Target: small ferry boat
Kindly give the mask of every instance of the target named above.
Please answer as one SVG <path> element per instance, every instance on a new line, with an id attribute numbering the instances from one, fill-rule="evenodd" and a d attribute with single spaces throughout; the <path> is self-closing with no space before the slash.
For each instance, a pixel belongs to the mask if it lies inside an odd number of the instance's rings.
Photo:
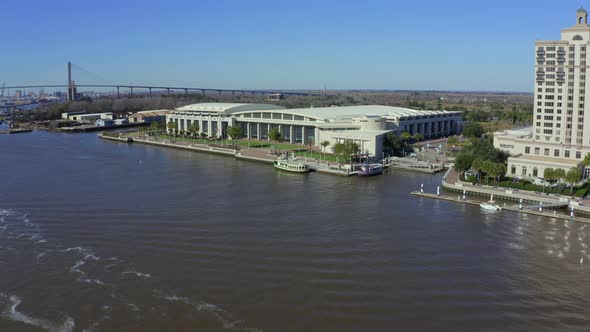
<path id="1" fill-rule="evenodd" d="M 361 164 L 357 166 L 358 174 L 360 176 L 369 176 L 378 175 L 382 174 L 383 170 L 383 166 L 381 164 L 375 163 L 371 164 L 367 163 L 363 164 Z"/>
<path id="2" fill-rule="evenodd" d="M 300 173 L 305 173 L 310 171 L 309 167 L 304 162 L 296 160 L 277 160 L 273 162 L 274 167 L 283 170 L 291 172 Z"/>

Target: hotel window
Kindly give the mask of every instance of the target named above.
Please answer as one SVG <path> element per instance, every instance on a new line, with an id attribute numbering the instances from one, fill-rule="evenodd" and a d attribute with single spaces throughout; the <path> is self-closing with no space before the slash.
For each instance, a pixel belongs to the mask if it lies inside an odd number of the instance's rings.
<path id="1" fill-rule="evenodd" d="M 516 173 L 516 166 L 514 165 L 512 165 L 511 170 L 511 174 L 515 175 Z"/>
<path id="2" fill-rule="evenodd" d="M 535 166 L 533 169 L 533 177 L 537 177 L 538 175 L 538 170 Z"/>
<path id="3" fill-rule="evenodd" d="M 261 113 L 253 113 L 252 117 L 255 118 L 261 118 Z"/>
<path id="4" fill-rule="evenodd" d="M 539 155 L 540 153 L 540 148 L 536 147 L 535 146 L 534 153 L 535 155 Z"/>
<path id="5" fill-rule="evenodd" d="M 522 169 L 522 176 L 527 176 L 527 170 L 526 166 L 523 166 Z"/>
<path id="6" fill-rule="evenodd" d="M 530 154 L 530 147 L 525 147 L 525 152 L 526 154 Z"/>
<path id="7" fill-rule="evenodd" d="M 550 154 L 550 149 L 546 148 L 544 150 L 544 156 L 549 156 Z"/>
<path id="8" fill-rule="evenodd" d="M 554 151 L 554 157 L 559 157 L 559 151 L 560 150 L 556 149 Z"/>
<path id="9" fill-rule="evenodd" d="M 295 121 L 304 121 L 304 117 L 302 116 L 295 115 L 294 118 Z"/>
<path id="10" fill-rule="evenodd" d="M 271 113 L 262 113 L 262 117 L 265 119 L 271 119 Z"/>
<path id="11" fill-rule="evenodd" d="M 581 151 L 576 151 L 576 159 L 581 159 Z"/>
<path id="12" fill-rule="evenodd" d="M 564 157 L 566 158 L 570 158 L 570 152 L 569 150 L 565 150 L 564 153 Z"/>
<path id="13" fill-rule="evenodd" d="M 272 113 L 272 118 L 275 119 L 281 119 L 281 113 Z"/>
<path id="14" fill-rule="evenodd" d="M 283 119 L 286 120 L 293 120 L 293 115 L 291 114 L 283 114 Z"/>

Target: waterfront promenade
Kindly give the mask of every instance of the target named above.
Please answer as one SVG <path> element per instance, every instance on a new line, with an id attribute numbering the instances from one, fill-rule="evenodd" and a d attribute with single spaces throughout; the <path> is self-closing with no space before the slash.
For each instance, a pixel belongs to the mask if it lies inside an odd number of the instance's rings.
<path id="1" fill-rule="evenodd" d="M 578 198 L 560 195 L 537 192 L 508 188 L 475 184 L 470 183 L 460 180 L 459 175 L 452 166 L 444 175 L 442 181 L 443 188 L 458 193 L 461 202 L 464 192 L 466 197 L 482 197 L 486 198 L 492 195 L 496 198 L 505 200 L 518 202 L 523 201 L 523 209 L 527 209 L 530 211 L 533 206 L 537 210 L 539 205 L 543 205 L 545 208 L 554 207 L 567 207 L 583 213 L 590 214 L 590 200 L 586 200 Z"/>
<path id="2" fill-rule="evenodd" d="M 150 136 L 128 135 L 120 133 L 114 134 L 101 133 L 98 136 L 103 139 L 127 143 L 138 143 L 201 152 L 211 153 L 233 157 L 237 159 L 253 161 L 271 164 L 277 159 L 277 155 L 272 153 L 270 149 L 248 148 L 233 148 L 230 146 L 224 146 L 212 144 L 204 144 L 193 142 L 189 142 L 181 140 L 175 141 Z M 345 164 L 331 162 L 298 156 L 297 158 L 305 162 L 311 170 L 318 172 L 335 175 L 346 176 L 352 176 L 358 173 L 352 170 Z"/>

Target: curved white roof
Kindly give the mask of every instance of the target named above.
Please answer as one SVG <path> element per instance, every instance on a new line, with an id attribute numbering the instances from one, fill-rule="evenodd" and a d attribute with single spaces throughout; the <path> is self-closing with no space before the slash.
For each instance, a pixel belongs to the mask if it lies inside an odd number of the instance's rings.
<path id="1" fill-rule="evenodd" d="M 197 103 L 176 108 L 175 111 L 188 111 L 209 112 L 228 113 L 226 114 L 233 113 L 242 111 L 257 110 L 269 110 L 284 109 L 284 107 L 275 105 L 267 104 L 234 103 Z"/>
<path id="2" fill-rule="evenodd" d="M 389 106 L 373 105 L 359 105 L 357 106 L 323 107 L 313 108 L 285 109 L 280 112 L 285 113 L 298 115 L 318 119 L 316 120 L 330 121 L 347 120 L 354 117 L 373 116 L 380 116 L 388 118 L 394 118 L 420 116 L 427 116 L 447 114 L 457 114 L 461 112 L 415 110 L 406 108 Z M 261 109 L 253 109 L 243 113 L 248 113 L 257 111 Z"/>

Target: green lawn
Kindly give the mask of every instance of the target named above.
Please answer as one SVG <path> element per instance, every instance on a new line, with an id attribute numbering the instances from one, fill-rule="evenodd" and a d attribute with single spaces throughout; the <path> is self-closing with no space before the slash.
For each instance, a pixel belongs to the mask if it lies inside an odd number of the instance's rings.
<path id="1" fill-rule="evenodd" d="M 229 140 L 223 140 L 207 139 L 188 137 L 176 136 L 176 137 L 168 135 L 160 134 L 161 135 L 156 135 L 157 138 L 169 140 L 174 140 L 182 142 L 194 143 L 201 144 L 218 144 L 231 146 L 233 141 Z"/>
<path id="2" fill-rule="evenodd" d="M 562 184 L 554 186 L 547 186 L 537 185 L 527 180 L 521 180 L 515 181 L 509 178 L 504 178 L 499 182 L 499 187 L 515 189 L 527 191 L 541 192 L 569 196 L 584 197 L 590 193 L 590 182 L 586 182 L 582 185 L 573 187 L 573 191 L 565 185 Z M 492 179 L 486 179 L 485 177 L 479 182 L 484 185 L 496 186 L 498 185 L 496 181 Z M 469 182 L 474 182 L 476 181 L 474 177 L 470 177 Z"/>
<path id="3" fill-rule="evenodd" d="M 241 140 L 237 140 L 236 144 L 243 147 L 258 148 L 277 149 L 282 150 L 305 149 L 307 148 L 301 145 L 284 143 L 275 144 L 275 143 L 267 141 L 255 141 Z"/>
<path id="4" fill-rule="evenodd" d="M 332 154 L 326 154 L 319 152 L 314 151 L 312 152 L 306 151 L 303 151 L 299 152 L 294 153 L 299 156 L 317 159 L 320 160 L 324 160 L 332 162 L 347 162 L 342 158 L 337 158 L 337 156 Z"/>

